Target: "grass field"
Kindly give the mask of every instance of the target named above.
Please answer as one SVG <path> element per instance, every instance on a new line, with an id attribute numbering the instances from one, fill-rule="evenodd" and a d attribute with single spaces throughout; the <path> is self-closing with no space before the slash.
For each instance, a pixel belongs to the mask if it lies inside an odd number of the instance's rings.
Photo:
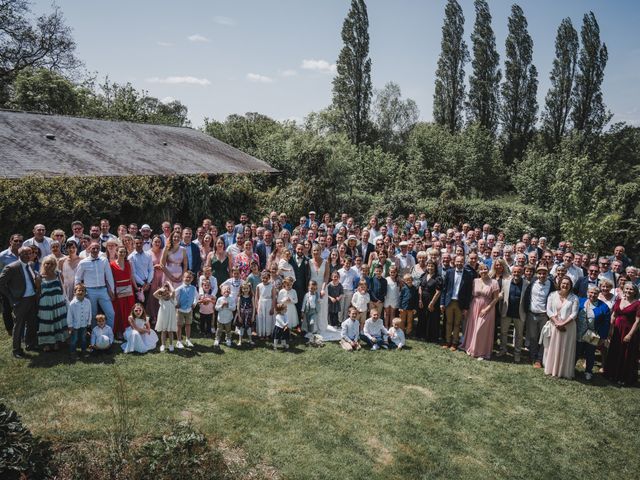
<path id="1" fill-rule="evenodd" d="M 176 354 L 112 355 L 70 362 L 63 353 L 36 354 L 28 361 L 14 360 L 10 355 L 10 342 L 4 331 L 0 340 L 0 397 L 21 414 L 26 425 L 35 433 L 53 441 L 101 438 L 114 420 L 110 413 L 115 395 L 116 371 L 126 380 L 137 436 L 164 430 L 171 421 L 189 418 L 198 430 L 243 450 L 250 461 L 272 466 L 282 478 L 354 479 L 435 478 L 511 479 L 636 478 L 640 475 L 640 388 L 620 389 L 596 376 L 592 383 L 551 379 L 529 365 L 498 361 L 478 362 L 461 353 L 444 351 L 437 346 L 410 341 L 408 350 L 345 353 L 334 343 L 318 349 L 298 346 L 287 353 L 260 347 L 213 351 L 211 340 L 196 339 L 196 347 Z"/>

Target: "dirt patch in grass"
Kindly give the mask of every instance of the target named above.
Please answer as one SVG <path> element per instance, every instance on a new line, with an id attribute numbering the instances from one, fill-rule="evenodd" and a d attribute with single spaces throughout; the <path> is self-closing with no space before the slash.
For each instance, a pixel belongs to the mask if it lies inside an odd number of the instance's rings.
<path id="1" fill-rule="evenodd" d="M 381 467 L 386 467 L 392 464 L 394 460 L 392 455 L 389 449 L 382 443 L 378 437 L 368 437 L 367 444 L 373 452 L 373 456 L 376 463 Z"/>
<path id="2" fill-rule="evenodd" d="M 232 478 L 253 479 L 260 479 L 277 480 L 281 478 L 278 471 L 274 468 L 268 465 L 262 463 L 252 464 L 248 461 L 246 452 L 240 448 L 229 444 L 225 442 L 220 442 L 217 447 L 222 453 Z"/>
<path id="3" fill-rule="evenodd" d="M 403 389 L 416 391 L 420 393 L 425 397 L 430 400 L 434 400 L 436 398 L 436 394 L 430 389 L 429 388 L 417 385 L 405 385 Z"/>

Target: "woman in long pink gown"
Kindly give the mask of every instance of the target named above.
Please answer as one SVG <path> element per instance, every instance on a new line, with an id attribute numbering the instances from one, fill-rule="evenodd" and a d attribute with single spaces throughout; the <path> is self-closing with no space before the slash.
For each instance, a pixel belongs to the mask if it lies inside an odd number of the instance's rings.
<path id="1" fill-rule="evenodd" d="M 472 300 L 467 318 L 464 335 L 464 345 L 462 348 L 466 351 L 468 355 L 481 359 L 490 359 L 494 342 L 495 316 L 495 306 L 498 301 L 499 293 L 499 289 L 498 282 L 494 279 L 489 278 L 489 269 L 485 264 L 481 263 L 478 269 L 480 278 L 473 280 Z"/>
<path id="2" fill-rule="evenodd" d="M 164 282 L 168 281 L 172 283 L 173 287 L 176 288 L 181 285 L 183 273 L 188 270 L 188 263 L 187 254 L 185 248 L 180 245 L 181 234 L 174 231 L 171 236 L 163 252 L 162 257 L 161 264 L 163 268 L 164 276 Z"/>
<path id="3" fill-rule="evenodd" d="M 552 325 L 549 342 L 544 351 L 543 362 L 545 374 L 570 379 L 574 378 L 577 337 L 577 328 L 576 321 L 579 309 L 579 298 L 572 293 L 573 283 L 568 275 L 558 279 L 559 290 L 551 293 L 547 300 L 547 315 Z"/>
<path id="4" fill-rule="evenodd" d="M 150 286 L 146 309 L 154 324 L 156 322 L 159 309 L 159 300 L 152 294 L 162 286 L 163 282 L 164 274 L 161 263 L 162 257 L 162 239 L 157 235 L 152 238 L 152 246 L 149 252 L 150 253 L 154 270 L 154 275 Z"/>

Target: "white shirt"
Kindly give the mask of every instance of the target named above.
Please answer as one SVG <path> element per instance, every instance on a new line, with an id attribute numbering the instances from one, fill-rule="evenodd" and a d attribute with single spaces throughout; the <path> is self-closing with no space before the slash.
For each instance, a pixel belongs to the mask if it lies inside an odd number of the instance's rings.
<path id="1" fill-rule="evenodd" d="M 275 317 L 275 326 L 282 328 L 284 328 L 288 326 L 288 319 L 286 315 L 281 314 L 277 314 Z"/>
<path id="2" fill-rule="evenodd" d="M 108 286 L 113 293 L 114 289 L 114 282 L 112 270 L 106 257 L 99 256 L 95 259 L 91 256 L 89 256 L 79 262 L 76 272 L 75 279 L 75 284 L 84 283 L 85 287 L 90 288 L 96 288 Z"/>
<path id="3" fill-rule="evenodd" d="M 31 297 L 36 294 L 35 287 L 35 274 L 29 264 L 24 262 L 20 261 L 23 271 L 25 278 L 25 290 L 22 298 Z M 31 281 L 28 279 L 31 278 Z"/>
<path id="4" fill-rule="evenodd" d="M 341 327 L 341 338 L 349 342 L 352 341 L 357 341 L 359 337 L 359 327 L 360 325 L 358 320 L 353 320 L 350 318 L 348 318 L 342 322 Z"/>
<path id="5" fill-rule="evenodd" d="M 340 281 L 345 291 L 353 291 L 354 287 L 354 281 L 358 276 L 357 269 L 353 267 L 347 270 L 344 268 L 339 269 L 338 272 L 340 277 Z"/>
<path id="6" fill-rule="evenodd" d="M 86 297 L 80 302 L 75 296 L 68 305 L 67 314 L 67 324 L 69 328 L 77 329 L 90 326 L 92 317 L 91 306 L 91 302 Z"/>
<path id="7" fill-rule="evenodd" d="M 389 336 L 389 340 L 393 342 L 398 348 L 402 348 L 405 344 L 406 340 L 404 332 L 400 328 L 396 329 L 395 327 L 391 327 L 388 332 Z"/>
<path id="8" fill-rule="evenodd" d="M 41 255 L 41 259 L 51 254 L 51 245 L 53 241 L 50 237 L 44 236 L 42 242 L 38 242 L 34 237 L 28 239 L 24 241 L 22 246 L 30 246 L 35 245 L 39 248 Z"/>
<path id="9" fill-rule="evenodd" d="M 583 277 L 584 273 L 581 268 L 574 265 L 571 265 L 567 270 L 566 275 L 571 278 L 573 284 L 575 285 L 579 279 Z M 558 265 L 554 265 L 550 273 L 555 277 Z"/>
<path id="10" fill-rule="evenodd" d="M 364 335 L 373 340 L 374 340 L 374 337 L 378 337 L 389 334 L 387 330 L 384 326 L 383 319 L 378 317 L 378 321 L 374 321 L 373 318 L 368 318 L 365 322 L 363 331 Z"/>
<path id="11" fill-rule="evenodd" d="M 215 308 L 218 313 L 217 321 L 221 324 L 229 324 L 233 319 L 233 312 L 236 308 L 236 304 L 235 299 L 231 296 L 220 296 L 216 302 Z M 225 307 L 223 304 L 225 300 L 229 303 Z"/>
<path id="12" fill-rule="evenodd" d="M 359 312 L 367 312 L 367 308 L 370 301 L 370 296 L 368 292 L 364 293 L 357 291 L 353 295 L 351 303 Z"/>
<path id="13" fill-rule="evenodd" d="M 546 313 L 547 309 L 547 300 L 551 286 L 551 281 L 547 280 L 545 284 L 541 284 L 537 279 L 531 286 L 531 299 L 530 308 L 531 312 L 537 314 Z"/>
<path id="14" fill-rule="evenodd" d="M 109 344 L 112 344 L 114 340 L 114 335 L 112 330 L 110 326 L 106 324 L 102 328 L 97 325 L 93 328 L 91 335 L 91 339 L 90 344 L 93 345 L 97 345 L 98 339 L 104 336 L 109 337 Z"/>
<path id="15" fill-rule="evenodd" d="M 405 274 L 410 272 L 413 266 L 415 266 L 416 262 L 413 256 L 409 252 L 405 255 L 400 253 L 395 256 L 398 262 L 398 268 L 400 277 Z"/>
<path id="16" fill-rule="evenodd" d="M 457 300 L 460 288 L 463 275 L 463 270 L 458 271 L 456 268 L 454 271 L 454 284 L 453 289 L 452 300 Z"/>

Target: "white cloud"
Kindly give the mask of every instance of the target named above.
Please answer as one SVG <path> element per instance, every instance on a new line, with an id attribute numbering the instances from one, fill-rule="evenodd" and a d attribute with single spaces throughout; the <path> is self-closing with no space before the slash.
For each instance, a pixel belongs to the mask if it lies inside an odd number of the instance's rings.
<path id="1" fill-rule="evenodd" d="M 161 99 L 160 98 L 160 102 L 164 104 L 168 104 L 173 102 L 176 100 L 175 98 L 171 96 L 168 96 Z"/>
<path id="2" fill-rule="evenodd" d="M 291 69 L 287 69 L 279 72 L 280 75 L 284 77 L 291 77 L 299 75 L 297 74 L 299 73 L 295 70 Z"/>
<path id="3" fill-rule="evenodd" d="M 318 71 L 324 73 L 336 73 L 336 64 L 331 64 L 325 60 L 305 59 L 301 63 L 301 68 L 307 70 Z"/>
<path id="4" fill-rule="evenodd" d="M 191 76 L 171 76 L 163 78 L 157 77 L 152 77 L 145 80 L 150 83 L 171 84 L 178 84 L 199 85 L 203 86 L 208 85 L 212 82 L 205 78 L 199 78 Z"/>
<path id="5" fill-rule="evenodd" d="M 158 46 L 165 47 L 172 47 L 174 44 L 170 42 L 161 41 L 157 41 L 156 43 Z"/>
<path id="6" fill-rule="evenodd" d="M 207 43 L 211 41 L 210 39 L 202 35 L 198 34 L 194 34 L 187 37 L 188 40 L 195 43 Z"/>
<path id="7" fill-rule="evenodd" d="M 217 24 L 226 26 L 231 27 L 236 26 L 236 21 L 233 19 L 229 17 L 223 16 L 215 16 L 213 20 Z"/>
<path id="8" fill-rule="evenodd" d="M 254 73 L 248 73 L 246 77 L 249 81 L 259 83 L 272 83 L 273 79 L 267 76 L 262 75 Z"/>

